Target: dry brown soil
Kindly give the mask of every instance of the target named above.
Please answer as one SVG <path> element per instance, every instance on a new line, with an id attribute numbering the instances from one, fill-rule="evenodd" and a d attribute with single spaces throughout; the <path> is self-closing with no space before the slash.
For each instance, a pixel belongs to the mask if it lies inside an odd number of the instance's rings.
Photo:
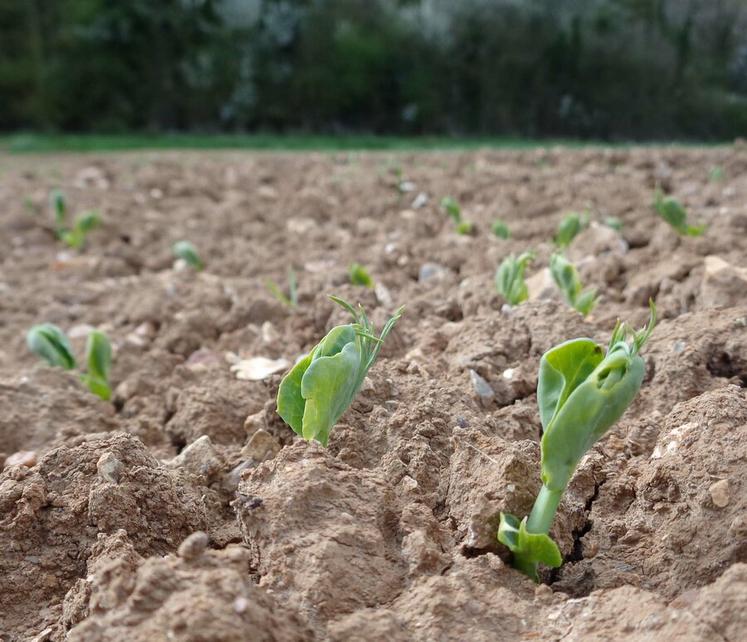
<path id="1" fill-rule="evenodd" d="M 734 146 L 715 149 L 656 149 L 390 154 L 161 153 L 0 158 L 0 462 L 6 461 L 0 479 L 0 641 L 409 640 L 744 640 L 747 627 L 747 174 L 747 150 Z M 538 586 L 506 565 L 507 552 L 494 538 L 500 510 L 525 515 L 539 486 L 536 374 L 540 355 L 554 344 L 580 335 L 607 341 L 617 316 L 642 325 L 652 295 L 662 318 L 646 350 L 647 376 L 640 394 L 619 424 L 583 459 L 552 528 L 567 562 Z M 232 356 L 294 360 L 346 315 L 326 298 L 330 292 L 364 304 L 378 325 L 401 302 L 408 308 L 359 395 L 324 447 L 300 441 L 273 411 L 280 373 L 259 381 L 239 380 L 230 368 Z M 27 351 L 24 332 L 33 324 L 49 321 L 68 331 L 80 356 L 90 325 L 107 331 L 115 347 L 112 403 L 86 392 L 76 375 L 48 367 Z M 624 224 L 621 235 L 595 224 L 577 238 L 568 252 L 602 300 L 586 320 L 541 285 L 556 224 L 567 210 L 589 210 L 595 222 L 616 215 Z M 97 207 L 105 220 L 81 253 L 66 251 L 55 238 L 46 199 L 55 186 L 64 189 L 72 213 Z M 509 310 L 494 289 L 493 274 L 504 255 L 534 248 L 532 300 Z M 657 183 L 683 201 L 694 220 L 710 226 L 702 238 L 680 238 L 650 207 Z M 292 311 L 267 293 L 266 278 L 283 283 L 289 265 L 298 272 L 300 305 Z M 455 197 L 476 226 L 475 236 L 458 236 L 437 204 L 445 194 Z M 170 245 L 181 238 L 196 243 L 208 267 L 200 274 L 175 266 Z M 352 260 L 366 265 L 380 287 L 374 291 L 348 284 L 347 269 Z M 496 216 L 509 223 L 513 237 L 505 242 L 489 233 Z M 400 193 L 398 171 L 415 189 Z M 420 191 L 429 197 L 423 207 L 412 207 Z"/>

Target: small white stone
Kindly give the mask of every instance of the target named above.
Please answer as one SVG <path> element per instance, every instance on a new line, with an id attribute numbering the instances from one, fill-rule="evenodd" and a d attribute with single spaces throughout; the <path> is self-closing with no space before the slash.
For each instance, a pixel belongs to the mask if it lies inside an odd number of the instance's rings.
<path id="1" fill-rule="evenodd" d="M 730 488 L 728 479 L 722 479 L 712 484 L 708 490 L 714 505 L 719 508 L 724 508 L 730 503 Z"/>
<path id="2" fill-rule="evenodd" d="M 102 454 L 97 462 L 97 470 L 100 477 L 106 482 L 118 484 L 124 467 L 121 461 L 118 460 L 114 454 L 110 452 L 107 452 Z"/>
<path id="3" fill-rule="evenodd" d="M 290 364 L 285 358 L 275 359 L 271 359 L 264 357 L 252 357 L 248 359 L 243 359 L 231 366 L 231 371 L 235 373 L 236 378 L 240 380 L 246 380 L 257 381 L 265 379 L 276 373 L 284 370 L 288 368 Z"/>
<path id="4" fill-rule="evenodd" d="M 429 199 L 427 194 L 424 192 L 420 192 L 413 201 L 411 205 L 412 209 L 416 210 L 422 208 L 427 204 Z"/>
<path id="5" fill-rule="evenodd" d="M 243 596 L 239 596 L 234 600 L 233 607 L 234 611 L 238 614 L 242 614 L 248 609 L 249 603 L 247 599 Z"/>
<path id="6" fill-rule="evenodd" d="M 514 368 L 509 368 L 505 370 L 504 370 L 502 374 L 503 378 L 509 380 L 513 379 L 514 374 L 515 370 Z"/>

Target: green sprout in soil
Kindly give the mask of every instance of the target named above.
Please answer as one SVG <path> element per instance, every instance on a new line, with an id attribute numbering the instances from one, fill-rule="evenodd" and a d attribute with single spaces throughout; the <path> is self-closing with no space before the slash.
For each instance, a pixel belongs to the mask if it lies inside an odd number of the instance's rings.
<path id="1" fill-rule="evenodd" d="M 288 268 L 288 295 L 285 294 L 276 282 L 271 279 L 266 280 L 265 285 L 272 295 L 279 301 L 290 308 L 296 308 L 298 305 L 298 289 L 296 273 L 292 268 Z"/>
<path id="2" fill-rule="evenodd" d="M 27 345 L 32 352 L 54 367 L 60 367 L 66 370 L 76 369 L 77 363 L 72 351 L 70 343 L 64 332 L 56 325 L 49 323 L 33 326 L 27 333 Z M 109 373 L 112 359 L 110 342 L 104 333 L 94 329 L 88 336 L 86 347 L 86 372 L 81 374 L 81 379 L 90 391 L 106 401 L 111 398 L 111 388 L 109 382 Z"/>
<path id="3" fill-rule="evenodd" d="M 175 257 L 183 260 L 191 267 L 197 271 L 200 271 L 204 269 L 204 264 L 195 247 L 191 242 L 184 240 L 175 243 L 172 247 L 172 251 Z"/>
<path id="4" fill-rule="evenodd" d="M 315 440 L 326 446 L 332 428 L 352 402 L 379 353 L 385 339 L 401 316 L 404 307 L 399 308 L 384 326 L 379 337 L 375 337 L 375 329 L 368 319 L 363 308 L 359 305 L 357 309 L 342 299 L 332 296 L 333 301 L 348 311 L 353 317 L 352 323 L 335 327 L 303 358 L 287 373 L 281 382 L 277 398 L 277 411 L 281 418 L 298 434 L 307 440 Z"/>
<path id="5" fill-rule="evenodd" d="M 512 566 L 538 582 L 538 564 L 556 568 L 562 565 L 560 549 L 548 534 L 562 496 L 578 464 L 589 448 L 607 432 L 623 414 L 635 397 L 643 381 L 645 365 L 640 353 L 656 324 L 656 307 L 651 301 L 648 326 L 636 332 L 626 324 L 617 323 L 605 355 L 603 348 L 590 339 L 582 338 L 567 341 L 550 349 L 541 357 L 537 392 L 538 404 L 543 433 L 541 441 L 541 473 L 542 485 L 529 516 L 520 520 L 509 513 L 501 513 L 497 539 L 509 548 L 513 555 Z"/>
<path id="6" fill-rule="evenodd" d="M 527 266 L 535 257 L 534 253 L 530 251 L 525 251 L 517 258 L 512 254 L 503 260 L 496 273 L 495 278 L 495 282 L 497 290 L 501 294 L 508 304 L 514 306 L 520 304 L 528 298 L 528 288 L 524 279 L 524 274 Z"/>
<path id="7" fill-rule="evenodd" d="M 455 230 L 458 234 L 467 236 L 472 234 L 474 231 L 474 226 L 472 222 L 466 220 L 462 220 L 455 226 Z"/>
<path id="8" fill-rule="evenodd" d="M 613 216 L 608 216 L 610 217 L 605 218 L 604 223 L 606 226 L 618 232 L 621 232 L 623 228 L 623 223 L 621 219 L 617 217 Z"/>
<path id="9" fill-rule="evenodd" d="M 555 283 L 562 293 L 565 300 L 569 305 L 585 316 L 593 310 L 598 300 L 596 289 L 592 288 L 584 290 L 576 267 L 561 254 L 554 254 L 550 261 L 550 272 Z"/>
<path id="10" fill-rule="evenodd" d="M 62 192 L 58 190 L 53 190 L 50 196 L 50 200 L 55 222 L 55 232 L 58 238 L 73 249 L 81 249 L 84 245 L 88 234 L 100 224 L 101 219 L 99 213 L 95 211 L 84 212 L 77 215 L 71 227 L 67 227 L 67 207 L 65 198 Z"/>
<path id="11" fill-rule="evenodd" d="M 699 236 L 703 234 L 707 226 L 703 225 L 697 226 L 688 224 L 686 210 L 678 200 L 670 196 L 665 197 L 661 190 L 657 190 L 655 196 L 654 207 L 658 215 L 673 227 L 680 235 L 687 236 Z"/>
<path id="12" fill-rule="evenodd" d="M 76 363 L 69 340 L 63 331 L 56 325 L 48 323 L 33 326 L 27 333 L 27 344 L 30 350 L 52 366 L 70 370 L 76 368 Z"/>
<path id="13" fill-rule="evenodd" d="M 496 219 L 491 226 L 491 230 L 495 236 L 505 240 L 510 238 L 510 231 L 507 225 L 503 221 Z"/>
<path id="14" fill-rule="evenodd" d="M 365 267 L 358 263 L 350 264 L 349 273 L 350 282 L 354 285 L 370 288 L 374 288 L 374 281 Z"/>
<path id="15" fill-rule="evenodd" d="M 709 180 L 712 182 L 719 182 L 724 180 L 725 176 L 724 169 L 720 166 L 716 165 L 711 167 L 709 171 Z"/>
<path id="16" fill-rule="evenodd" d="M 562 249 L 568 247 L 575 237 L 584 229 L 589 225 L 589 218 L 588 214 L 569 213 L 561 221 L 554 239 L 556 246 Z"/>
<path id="17" fill-rule="evenodd" d="M 462 211 L 460 206 L 454 198 L 450 197 L 444 197 L 441 201 L 441 206 L 445 213 L 451 218 L 454 223 L 454 228 L 457 233 L 461 235 L 471 235 L 474 231 L 474 227 L 473 223 L 462 218 Z"/>

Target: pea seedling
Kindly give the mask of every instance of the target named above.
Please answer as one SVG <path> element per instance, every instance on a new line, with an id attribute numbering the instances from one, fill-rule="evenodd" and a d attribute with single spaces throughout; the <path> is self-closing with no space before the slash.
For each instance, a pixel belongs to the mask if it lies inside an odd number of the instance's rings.
<path id="1" fill-rule="evenodd" d="M 460 206 L 454 198 L 448 196 L 441 199 L 441 206 L 446 214 L 452 219 L 455 225 L 459 224 L 462 219 Z"/>
<path id="2" fill-rule="evenodd" d="M 505 240 L 510 238 L 510 231 L 507 225 L 502 221 L 497 219 L 491 224 L 491 229 L 494 235 Z"/>
<path id="3" fill-rule="evenodd" d="M 87 372 L 81 378 L 89 390 L 104 400 L 109 400 L 111 396 L 111 388 L 109 382 L 109 375 L 111 364 L 111 345 L 105 334 L 97 330 L 93 330 L 88 336 L 86 348 L 86 358 Z"/>
<path id="4" fill-rule="evenodd" d="M 283 292 L 276 282 L 271 279 L 266 280 L 265 285 L 270 292 L 278 301 L 291 308 L 296 308 L 298 304 L 297 279 L 296 274 L 293 268 L 288 268 L 288 296 Z"/>
<path id="5" fill-rule="evenodd" d="M 30 350 L 51 365 L 69 370 L 75 369 L 77 364 L 68 339 L 64 332 L 57 326 L 49 323 L 33 326 L 27 333 L 26 340 Z M 90 391 L 106 401 L 111 398 L 111 388 L 109 382 L 109 373 L 111 365 L 111 345 L 105 334 L 97 330 L 93 330 L 88 337 L 86 347 L 86 372 L 80 375 L 82 381 Z"/>
<path id="6" fill-rule="evenodd" d="M 555 283 L 560 290 L 566 302 L 584 316 L 588 315 L 596 305 L 598 299 L 596 289 L 592 288 L 584 290 L 576 267 L 560 254 L 554 254 L 550 261 L 550 272 Z"/>
<path id="7" fill-rule="evenodd" d="M 613 216 L 605 217 L 604 223 L 606 226 L 618 232 L 621 232 L 623 228 L 623 224 L 622 220 L 618 217 Z"/>
<path id="8" fill-rule="evenodd" d="M 588 226 L 589 222 L 589 218 L 588 214 L 569 213 L 560 223 L 556 234 L 553 240 L 558 248 L 567 248 L 573 240 L 582 230 Z"/>
<path id="9" fill-rule="evenodd" d="M 81 249 L 84 245 L 88 234 L 96 227 L 100 224 L 101 219 L 99 213 L 95 211 L 83 212 L 76 217 L 71 228 L 66 227 L 67 208 L 65 199 L 63 193 L 58 190 L 53 190 L 50 196 L 50 199 L 55 221 L 55 230 L 57 237 L 73 249 Z"/>
<path id="10" fill-rule="evenodd" d="M 350 265 L 349 274 L 351 284 L 370 288 L 374 288 L 374 281 L 364 266 L 358 263 L 354 263 Z"/>
<path id="11" fill-rule="evenodd" d="M 524 279 L 524 274 L 527 266 L 534 258 L 534 253 L 530 251 L 525 251 L 517 258 L 512 254 L 503 260 L 496 273 L 495 278 L 496 288 L 510 306 L 518 305 L 528 298 L 528 288 Z"/>
<path id="12" fill-rule="evenodd" d="M 444 197 L 441 202 L 441 206 L 445 212 L 454 222 L 454 228 L 457 233 L 461 235 L 471 235 L 474 231 L 474 227 L 473 223 L 462 218 L 462 213 L 460 205 L 452 197 Z"/>
<path id="13" fill-rule="evenodd" d="M 34 326 L 28 331 L 26 337 L 27 345 L 31 352 L 43 359 L 52 366 L 70 370 L 76 368 L 76 362 L 68 339 L 64 332 L 56 325 L 49 323 Z"/>
<path id="14" fill-rule="evenodd" d="M 658 215 L 673 227 L 680 235 L 687 236 L 699 236 L 703 234 L 706 229 L 706 225 L 695 226 L 687 223 L 687 212 L 679 201 L 671 196 L 665 197 L 661 191 L 657 189 L 655 197 L 654 207 Z"/>
<path id="15" fill-rule="evenodd" d="M 307 440 L 315 440 L 326 446 L 332 428 L 352 402 L 379 353 L 385 339 L 401 316 L 404 307 L 399 308 L 384 326 L 379 337 L 375 337 L 375 329 L 368 319 L 363 308 L 359 305 L 357 309 L 342 299 L 332 296 L 333 301 L 348 311 L 353 317 L 352 323 L 335 327 L 304 357 L 287 373 L 281 382 L 277 398 L 277 413 L 295 432 Z"/>
<path id="16" fill-rule="evenodd" d="M 172 247 L 172 251 L 175 257 L 183 260 L 191 267 L 197 271 L 200 271 L 204 269 L 204 263 L 200 257 L 195 247 L 191 242 L 184 240 L 175 243 Z"/>
<path id="17" fill-rule="evenodd" d="M 558 568 L 562 563 L 562 556 L 557 545 L 548 534 L 562 496 L 582 457 L 621 417 L 640 389 L 645 374 L 645 364 L 640 354 L 656 324 L 656 307 L 650 301 L 650 317 L 646 328 L 636 331 L 618 320 L 605 355 L 602 347 L 589 338 L 571 339 L 552 348 L 541 357 L 537 392 L 538 404 L 543 433 L 541 441 L 541 473 L 542 485 L 529 516 L 520 520 L 509 513 L 501 513 L 497 539 L 512 551 L 514 567 L 538 582 L 538 564 Z"/>

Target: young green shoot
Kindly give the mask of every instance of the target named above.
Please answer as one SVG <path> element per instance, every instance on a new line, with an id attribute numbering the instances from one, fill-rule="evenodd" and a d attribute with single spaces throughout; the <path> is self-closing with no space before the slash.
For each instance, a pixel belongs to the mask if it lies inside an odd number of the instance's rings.
<path id="1" fill-rule="evenodd" d="M 48 323 L 33 326 L 27 333 L 26 339 L 29 350 L 52 366 L 72 370 L 78 366 L 67 336 L 58 326 Z M 111 365 L 111 345 L 105 334 L 97 330 L 93 330 L 88 337 L 86 347 L 86 372 L 81 375 L 81 380 L 91 392 L 105 400 L 111 399 L 111 388 L 109 382 L 109 373 Z"/>
<path id="2" fill-rule="evenodd" d="M 289 268 L 287 277 L 288 283 L 288 295 L 286 295 L 276 282 L 271 279 L 267 279 L 265 282 L 266 287 L 275 298 L 282 303 L 292 309 L 298 307 L 297 277 L 293 268 Z"/>
<path id="3" fill-rule="evenodd" d="M 495 236 L 500 238 L 506 240 L 510 238 L 510 231 L 507 225 L 503 221 L 496 219 L 491 226 L 491 230 Z"/>
<path id="4" fill-rule="evenodd" d="M 70 370 L 76 368 L 76 362 L 69 340 L 63 331 L 56 325 L 49 323 L 32 326 L 26 336 L 27 345 L 31 352 L 35 354 L 52 366 Z"/>
<path id="5" fill-rule="evenodd" d="M 617 217 L 613 216 L 605 217 L 604 223 L 606 226 L 618 232 L 621 232 L 623 228 L 623 223 L 621 219 Z"/>
<path id="6" fill-rule="evenodd" d="M 568 247 L 573 240 L 582 230 L 588 226 L 589 222 L 589 217 L 587 213 L 580 214 L 572 212 L 565 216 L 560 223 L 556 234 L 554 238 L 554 242 L 558 248 L 562 249 Z"/>
<path id="7" fill-rule="evenodd" d="M 576 267 L 565 258 L 562 254 L 556 253 L 551 258 L 549 267 L 552 278 L 563 295 L 566 302 L 584 316 L 588 315 L 594 308 L 598 299 L 596 289 L 592 288 L 584 290 Z"/>
<path id="8" fill-rule="evenodd" d="M 460 206 L 454 198 L 446 196 L 441 201 L 441 206 L 445 213 L 453 220 L 455 233 L 462 235 L 471 235 L 475 232 L 474 223 L 462 218 L 462 211 Z"/>
<path id="9" fill-rule="evenodd" d="M 457 234 L 468 236 L 473 234 L 474 230 L 474 226 L 472 222 L 466 220 L 462 220 L 454 227 Z"/>
<path id="10" fill-rule="evenodd" d="M 725 175 L 724 171 L 721 166 L 715 165 L 710 168 L 709 173 L 709 180 L 712 182 L 719 182 L 725 179 Z"/>
<path id="11" fill-rule="evenodd" d="M 111 345 L 105 334 L 97 330 L 93 330 L 88 337 L 86 347 L 86 359 L 87 371 L 80 377 L 89 390 L 104 400 L 109 400 L 111 396 L 111 388 L 109 382 L 109 374 L 111 366 Z"/>
<path id="12" fill-rule="evenodd" d="M 63 193 L 60 190 L 56 189 L 50 193 L 50 206 L 51 206 L 55 222 L 55 226 L 58 236 L 60 235 L 60 230 L 64 229 L 67 209 L 66 200 Z"/>
<path id="13" fill-rule="evenodd" d="M 673 197 L 669 196 L 665 197 L 661 190 L 657 190 L 655 196 L 654 207 L 658 215 L 673 227 L 680 235 L 687 236 L 699 236 L 703 234 L 706 229 L 707 225 L 701 225 L 697 226 L 688 224 L 687 219 L 687 212 L 679 201 Z"/>
<path id="14" fill-rule="evenodd" d="M 88 234 L 100 224 L 100 216 L 98 212 L 94 211 L 89 211 L 78 215 L 75 220 L 72 228 L 68 229 L 58 230 L 58 234 L 61 240 L 73 249 L 81 249 L 84 245 Z"/>
<path id="15" fill-rule="evenodd" d="M 374 281 L 364 266 L 358 263 L 351 263 L 349 270 L 349 276 L 351 284 L 358 286 L 361 286 L 369 288 L 374 288 Z"/>
<path id="16" fill-rule="evenodd" d="M 101 223 L 101 219 L 100 214 L 96 211 L 83 212 L 76 217 L 71 228 L 67 224 L 67 204 L 63 193 L 59 190 L 53 190 L 50 195 L 50 202 L 53 213 L 55 224 L 55 232 L 58 238 L 71 248 L 78 250 L 84 246 L 88 234 Z"/>
<path id="17" fill-rule="evenodd" d="M 637 332 L 618 320 L 606 351 L 591 339 L 581 338 L 564 342 L 552 348 L 541 357 L 537 393 L 540 418 L 543 430 L 541 442 L 541 488 L 529 515 L 520 520 L 511 514 L 501 513 L 497 539 L 511 550 L 513 567 L 539 582 L 538 564 L 556 568 L 562 565 L 562 557 L 558 546 L 548 535 L 562 496 L 583 456 L 620 418 L 638 393 L 644 377 L 645 364 L 640 354 L 656 324 L 656 307 L 650 301 L 650 317 L 647 326 Z"/>
<path id="18" fill-rule="evenodd" d="M 527 267 L 536 255 L 531 251 L 525 251 L 517 258 L 512 254 L 505 258 L 497 270 L 495 277 L 496 288 L 510 306 L 514 306 L 520 304 L 528 298 L 528 288 L 524 279 L 524 274 Z"/>
<path id="19" fill-rule="evenodd" d="M 451 197 L 448 196 L 441 199 L 441 206 L 444 211 L 452 220 L 456 226 L 462 221 L 461 208 L 457 201 Z"/>
<path id="20" fill-rule="evenodd" d="M 201 272 L 204 268 L 204 264 L 195 246 L 190 241 L 182 240 L 175 243 L 172 247 L 172 251 L 175 257 L 182 260 L 195 270 Z"/>
<path id="21" fill-rule="evenodd" d="M 335 327 L 304 357 L 287 373 L 281 382 L 277 398 L 277 413 L 295 432 L 307 440 L 315 440 L 326 446 L 331 430 L 356 396 L 369 370 L 375 361 L 386 338 L 403 313 L 403 307 L 399 308 L 384 326 L 380 335 L 376 337 L 374 328 L 360 305 L 356 309 L 344 300 L 331 296 L 332 300 L 350 313 L 354 319 L 352 323 Z"/>

